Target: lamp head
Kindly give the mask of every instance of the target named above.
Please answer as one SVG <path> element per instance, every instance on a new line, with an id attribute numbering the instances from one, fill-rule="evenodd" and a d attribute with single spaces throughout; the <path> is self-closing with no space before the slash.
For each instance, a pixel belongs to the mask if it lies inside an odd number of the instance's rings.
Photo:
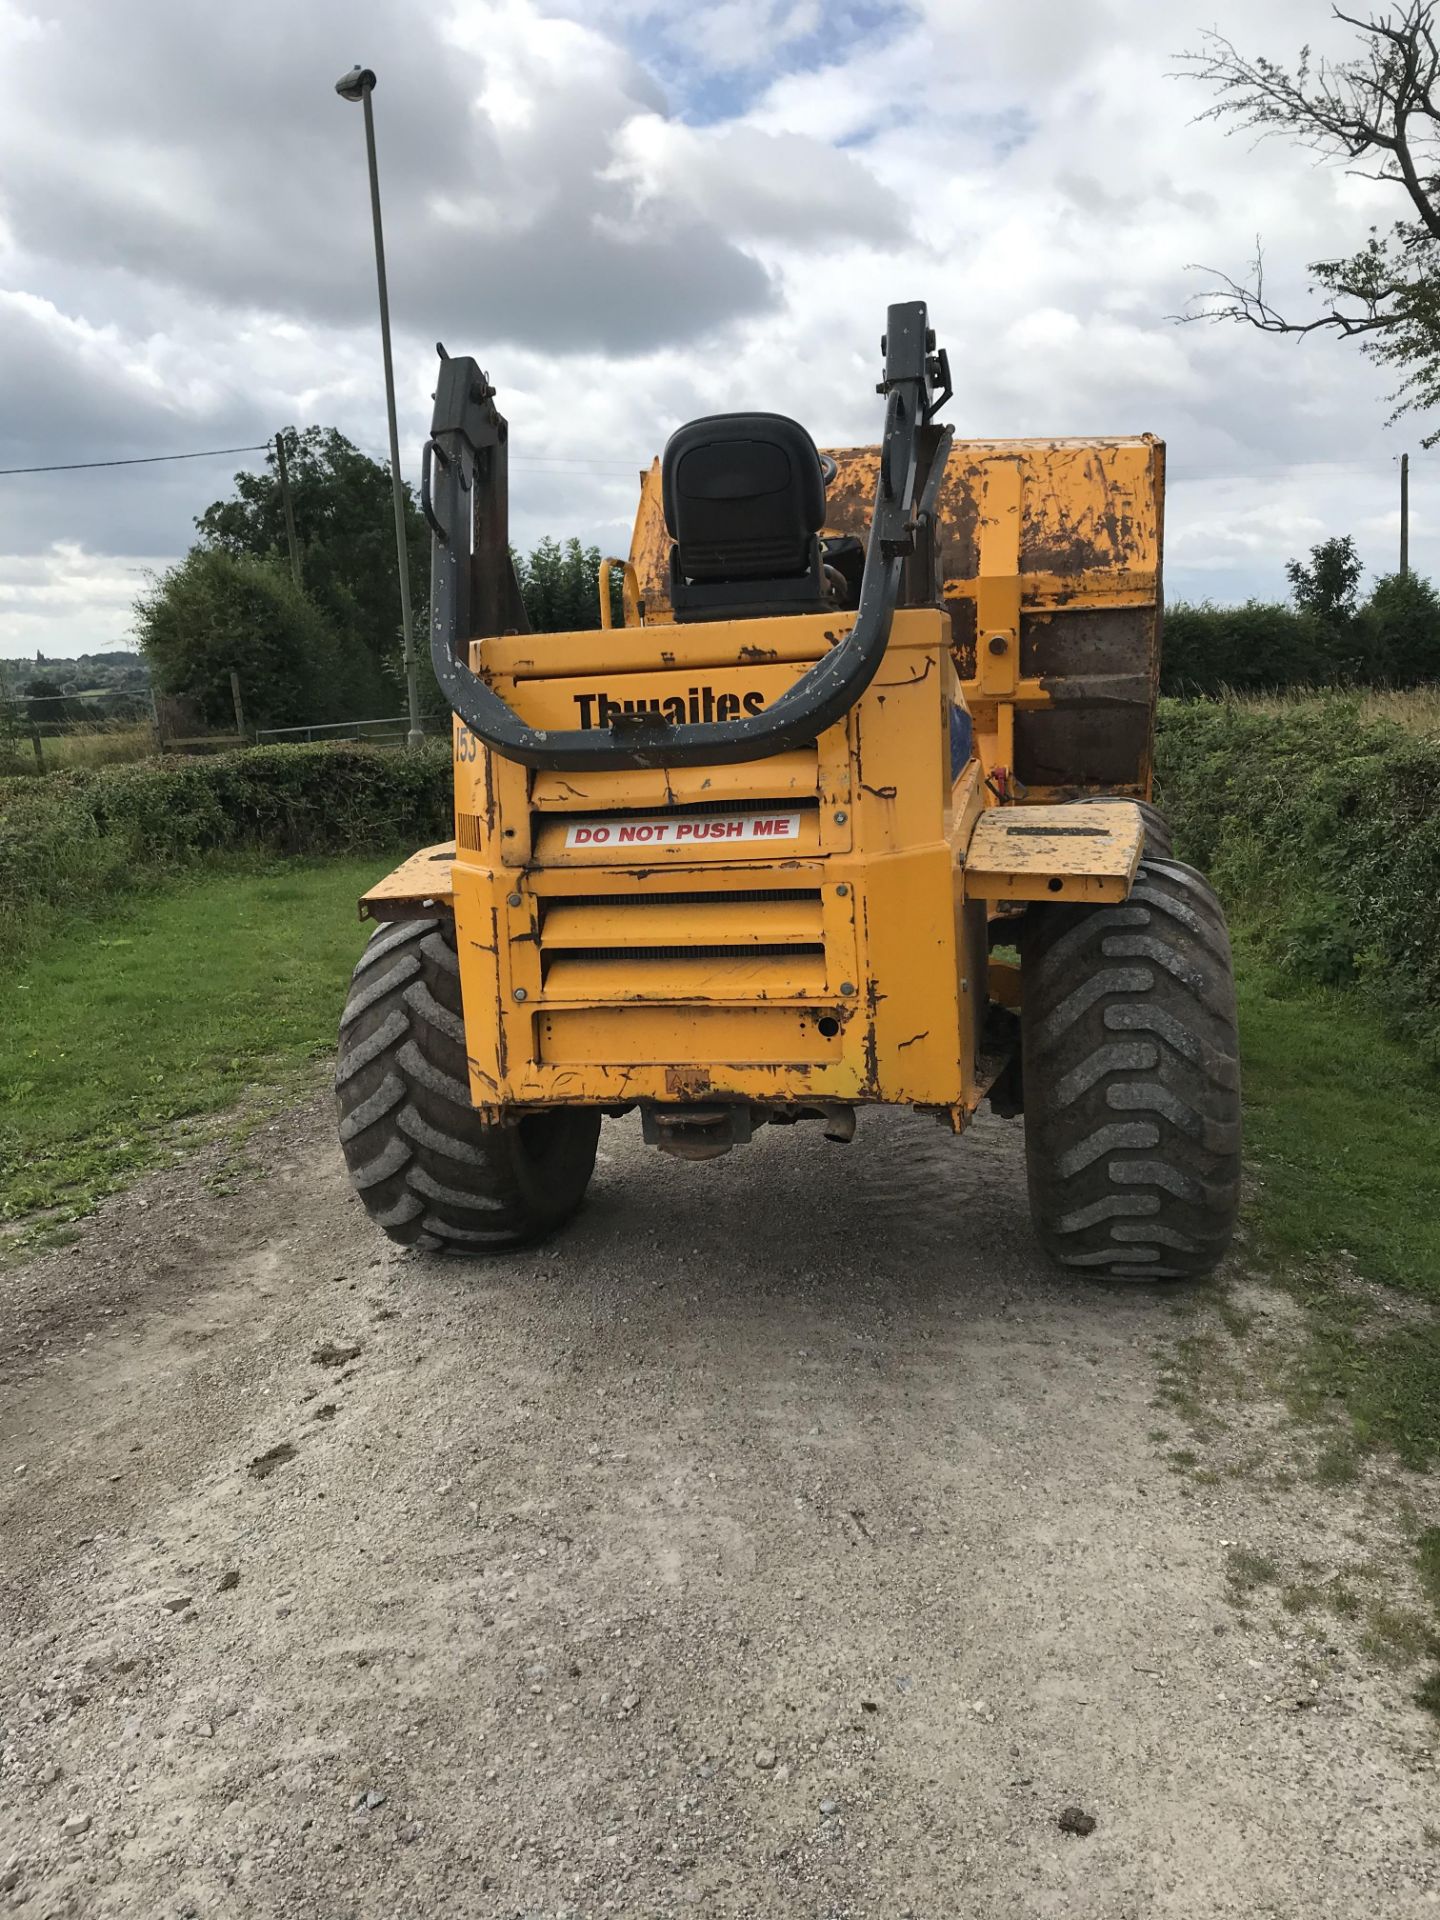
<path id="1" fill-rule="evenodd" d="M 342 98 L 352 103 L 361 103 L 368 92 L 372 91 L 377 83 L 376 76 L 373 70 L 356 66 L 336 82 L 335 90 Z"/>

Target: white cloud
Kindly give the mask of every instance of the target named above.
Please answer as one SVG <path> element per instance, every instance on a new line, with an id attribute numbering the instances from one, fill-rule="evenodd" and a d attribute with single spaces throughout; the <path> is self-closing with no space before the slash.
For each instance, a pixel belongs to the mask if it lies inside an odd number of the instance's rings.
<path id="1" fill-rule="evenodd" d="M 123 636 L 137 594 L 143 589 L 146 573 L 164 564 L 159 558 L 121 562 L 112 556 L 90 552 L 71 542 L 58 542 L 41 554 L 0 554 L 0 656 L 31 657 L 38 651 L 59 659 L 128 644 Z"/>
<path id="2" fill-rule="evenodd" d="M 1167 76 L 1188 33 L 1169 8 L 1136 9 L 1130 0 L 1039 0 L 998 12 L 988 0 L 859 0 L 822 7 L 800 0 L 452 0 L 452 11 L 418 13 L 394 0 L 261 1 L 223 15 L 174 0 L 0 0 L 0 350 L 8 374 L 0 466 L 257 441 L 289 421 L 334 423 L 373 452 L 385 442 L 359 115 L 333 98 L 335 72 L 357 55 L 381 73 L 376 103 L 406 470 L 415 477 L 438 336 L 488 367 L 511 419 L 513 530 L 523 544 L 548 531 L 623 544 L 638 466 L 688 414 L 751 405 L 793 412 L 832 443 L 875 434 L 878 341 L 888 300 L 924 296 L 951 351 L 958 392 L 949 412 L 962 436 L 1160 431 L 1169 442 L 1171 589 L 1280 592 L 1285 558 L 1327 533 L 1355 530 L 1372 565 L 1389 565 L 1398 434 L 1384 432 L 1383 381 L 1349 348 L 1169 323 L 1197 283 L 1188 261 L 1242 269 L 1260 231 L 1276 293 L 1304 298 L 1306 260 L 1356 241 L 1389 204 L 1378 191 L 1272 141 L 1255 148 L 1194 120 L 1207 94 Z M 47 621 L 98 646 L 123 637 L 138 564 L 180 553 L 235 461 L 1 482 L 11 559 L 0 558 L 0 650 L 32 650 Z M 1329 34 L 1309 0 L 1214 0 L 1222 30 L 1280 60 Z M 1440 512 L 1426 517 L 1427 470 L 1416 463 L 1416 559 L 1440 572 Z"/>

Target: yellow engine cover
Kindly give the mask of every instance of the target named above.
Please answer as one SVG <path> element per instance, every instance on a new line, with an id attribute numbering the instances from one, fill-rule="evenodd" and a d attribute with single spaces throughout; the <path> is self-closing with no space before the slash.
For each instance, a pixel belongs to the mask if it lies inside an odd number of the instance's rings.
<path id="1" fill-rule="evenodd" d="M 929 609 L 898 611 L 882 669 L 855 708 L 815 743 L 749 764 L 559 775 L 495 757 L 460 724 L 455 732 L 457 831 L 453 884 L 473 1099 L 481 1108 L 741 1098 L 759 1102 L 892 1101 L 966 1110 L 984 1091 L 979 1033 L 985 1004 L 985 904 L 963 899 L 961 857 L 982 802 L 978 767 L 951 780 L 949 714 L 958 697 L 946 614 Z M 770 703 L 846 632 L 854 616 L 838 614 L 489 639 L 472 644 L 472 664 L 529 722 L 543 727 L 608 726 L 615 710 L 655 704 L 679 718 L 723 718 Z"/>

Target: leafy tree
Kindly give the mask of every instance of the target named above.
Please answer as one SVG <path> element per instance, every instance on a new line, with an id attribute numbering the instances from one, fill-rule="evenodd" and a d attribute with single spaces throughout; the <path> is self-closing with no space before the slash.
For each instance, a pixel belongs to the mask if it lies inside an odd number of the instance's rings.
<path id="1" fill-rule="evenodd" d="M 1339 536 L 1326 539 L 1312 548 L 1309 564 L 1293 559 L 1285 565 L 1296 607 L 1338 628 L 1348 625 L 1355 618 L 1358 587 L 1364 568 L 1356 553 L 1353 536 Z"/>
<path id="2" fill-rule="evenodd" d="M 68 697 L 67 689 L 51 677 L 43 676 L 30 679 L 23 688 L 31 720 L 43 726 L 72 725 L 86 717 L 83 701 Z"/>
<path id="3" fill-rule="evenodd" d="M 341 641 L 349 699 L 344 717 L 370 717 L 396 712 L 404 700 L 402 623 L 389 466 L 365 456 L 339 431 L 312 426 L 300 431 L 289 427 L 283 434 L 304 587 Z M 234 498 L 213 503 L 196 521 L 203 546 L 288 565 L 288 546 L 277 458 L 272 448 L 262 472 L 237 473 Z M 424 652 L 430 547 L 428 528 L 408 486 L 405 491 L 407 545 L 418 651 Z"/>
<path id="4" fill-rule="evenodd" d="M 597 546 L 585 547 L 573 536 L 563 544 L 548 536 L 542 538 L 528 556 L 513 555 L 522 596 L 534 631 L 578 631 L 599 628 L 598 581 L 601 553 Z M 622 624 L 618 575 L 612 574 L 611 585 L 613 616 L 617 624 Z"/>
<path id="5" fill-rule="evenodd" d="M 1313 261 L 1308 269 L 1321 296 L 1318 310 L 1297 318 L 1280 312 L 1267 296 L 1260 248 L 1246 281 L 1208 268 L 1219 285 L 1194 300 L 1188 318 L 1238 321 L 1277 335 L 1330 331 L 1359 342 L 1371 358 L 1398 374 L 1397 413 L 1428 410 L 1440 402 L 1440 53 L 1435 30 L 1436 0 L 1404 0 L 1375 17 L 1363 18 L 1333 7 L 1334 18 L 1355 30 L 1360 49 L 1352 59 L 1331 63 L 1302 48 L 1293 71 L 1262 57 L 1243 55 L 1224 35 L 1204 33 L 1199 51 L 1180 56 L 1188 73 L 1213 87 L 1218 98 L 1200 118 L 1227 122 L 1229 130 L 1284 136 L 1315 154 L 1393 188 L 1402 210 L 1386 231 L 1373 226 L 1364 245 L 1348 256 Z M 1423 441 L 1427 448 L 1440 440 L 1439 427 Z"/>
<path id="6" fill-rule="evenodd" d="M 324 614 L 277 561 L 198 545 L 177 565 L 152 582 L 135 604 L 136 625 L 158 694 L 183 695 L 195 701 L 207 723 L 220 728 L 234 723 L 230 671 L 239 674 L 247 721 L 258 726 L 300 725 L 333 717 L 351 717 L 342 664 L 342 647 Z"/>
<path id="7" fill-rule="evenodd" d="M 1371 666 L 1372 676 L 1399 687 L 1440 680 L 1440 596 L 1430 582 L 1412 573 L 1380 577 L 1359 617 L 1365 641 L 1364 652 Z"/>
<path id="8" fill-rule="evenodd" d="M 1161 692 L 1180 696 L 1353 684 L 1409 686 L 1440 679 L 1440 595 L 1430 582 L 1412 574 L 1381 576 L 1367 600 L 1358 597 L 1363 568 L 1349 536 L 1329 538 L 1312 548 L 1308 559 L 1287 562 L 1293 605 L 1249 601 L 1237 607 L 1179 603 L 1166 609 L 1161 662 Z"/>
<path id="9" fill-rule="evenodd" d="M 1311 549 L 1309 562 L 1292 559 L 1285 567 L 1297 611 L 1313 617 L 1318 644 L 1317 657 L 1312 664 L 1310 679 L 1316 683 L 1361 680 L 1375 677 L 1363 655 L 1362 637 L 1356 632 L 1357 596 L 1363 569 L 1350 535 L 1326 538 Z"/>

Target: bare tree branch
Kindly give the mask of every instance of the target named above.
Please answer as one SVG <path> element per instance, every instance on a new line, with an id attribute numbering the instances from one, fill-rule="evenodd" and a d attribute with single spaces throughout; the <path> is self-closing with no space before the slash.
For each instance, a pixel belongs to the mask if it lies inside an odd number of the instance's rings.
<path id="1" fill-rule="evenodd" d="M 1365 36 L 1365 52 L 1356 59 L 1341 63 L 1313 62 L 1310 48 L 1301 49 L 1294 75 L 1266 57 L 1245 57 L 1227 37 L 1213 31 L 1202 34 L 1202 51 L 1179 55 L 1182 74 L 1212 86 L 1220 97 L 1197 118 L 1230 122 L 1232 131 L 1252 131 L 1262 138 L 1283 134 L 1327 158 L 1354 161 L 1371 154 L 1385 156 L 1378 177 L 1402 184 L 1416 214 L 1431 236 L 1440 240 L 1440 113 L 1434 98 L 1440 79 L 1440 52 L 1433 28 L 1434 0 L 1406 0 L 1391 13 L 1363 18 L 1333 7 L 1334 18 Z"/>
<path id="2" fill-rule="evenodd" d="M 1440 46 L 1434 21 L 1440 0 L 1400 0 L 1378 13 L 1363 15 L 1332 6 L 1333 18 L 1356 33 L 1360 48 L 1349 60 L 1316 59 L 1304 46 L 1292 71 L 1262 56 L 1248 57 L 1219 32 L 1204 33 L 1200 50 L 1179 56 L 1181 74 L 1210 86 L 1215 97 L 1199 117 L 1263 139 L 1280 135 L 1356 177 L 1398 189 L 1402 211 L 1383 235 L 1374 227 L 1365 243 L 1350 256 L 1308 263 L 1320 309 L 1308 315 L 1285 313 L 1268 298 L 1259 241 L 1249 279 L 1238 280 L 1220 269 L 1198 267 L 1213 283 L 1195 294 L 1177 320 L 1241 322 L 1263 332 L 1301 337 L 1324 332 L 1359 341 L 1368 356 L 1401 372 L 1396 411 L 1440 408 Z"/>

